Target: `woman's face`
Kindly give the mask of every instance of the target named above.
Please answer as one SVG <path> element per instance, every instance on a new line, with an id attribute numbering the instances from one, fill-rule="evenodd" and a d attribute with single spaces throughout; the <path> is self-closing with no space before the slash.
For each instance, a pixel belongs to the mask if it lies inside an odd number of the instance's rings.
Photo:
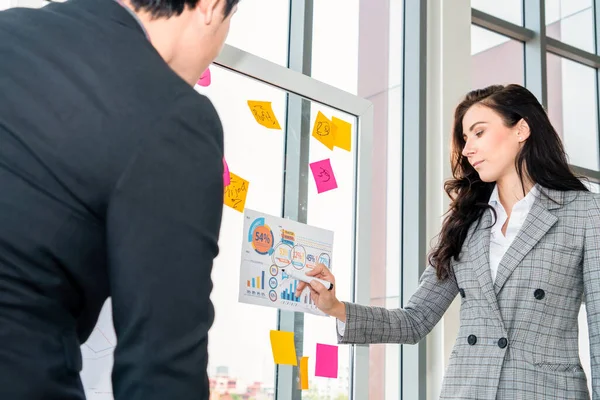
<path id="1" fill-rule="evenodd" d="M 499 114 L 482 104 L 475 104 L 468 109 L 463 118 L 462 124 L 465 143 L 462 153 L 477 172 L 481 180 L 485 182 L 497 182 L 505 177 L 516 173 L 515 160 L 524 141 L 528 136 L 528 132 L 521 132 L 523 127 L 523 119 L 513 127 L 507 127 Z"/>

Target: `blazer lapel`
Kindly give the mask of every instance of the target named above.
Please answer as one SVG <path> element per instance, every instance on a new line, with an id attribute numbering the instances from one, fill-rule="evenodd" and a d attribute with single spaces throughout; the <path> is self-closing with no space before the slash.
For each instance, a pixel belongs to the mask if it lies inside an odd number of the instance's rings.
<path id="1" fill-rule="evenodd" d="M 493 311 L 502 322 L 502 320 L 491 276 L 489 260 L 489 249 L 492 218 L 489 210 L 485 210 L 479 221 L 479 225 L 471 234 L 470 244 L 472 257 L 470 261 L 473 263 L 474 272 L 478 280 L 483 293 L 485 297 L 488 301 Z"/>
<path id="2" fill-rule="evenodd" d="M 563 192 L 545 189 L 541 189 L 521 229 L 500 262 L 494 286 L 495 296 L 499 293 L 506 282 L 515 269 L 523 259 L 543 237 L 553 225 L 557 222 L 558 218 L 548 210 L 554 208 L 561 207 L 564 199 Z M 555 200 L 556 202 L 551 201 L 547 196 Z"/>

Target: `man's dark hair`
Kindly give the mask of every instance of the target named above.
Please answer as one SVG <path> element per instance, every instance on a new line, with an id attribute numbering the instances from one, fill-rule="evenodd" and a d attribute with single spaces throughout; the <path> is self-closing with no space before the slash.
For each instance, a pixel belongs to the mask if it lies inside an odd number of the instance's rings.
<path id="1" fill-rule="evenodd" d="M 155 18 L 168 18 L 173 16 L 177 16 L 182 14 L 186 7 L 195 8 L 200 0 L 131 0 L 131 3 L 137 12 L 141 10 L 148 12 Z M 240 0 L 225 0 L 226 4 L 225 12 L 223 17 L 226 18 L 231 12 L 234 7 Z"/>

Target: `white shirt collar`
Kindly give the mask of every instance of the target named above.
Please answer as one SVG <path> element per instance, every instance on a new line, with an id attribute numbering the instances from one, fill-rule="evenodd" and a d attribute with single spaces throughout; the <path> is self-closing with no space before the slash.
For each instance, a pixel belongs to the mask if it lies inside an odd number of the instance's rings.
<path id="1" fill-rule="evenodd" d="M 524 202 L 528 210 L 530 209 L 538 196 L 539 192 L 538 184 L 535 184 L 523 199 L 519 200 L 516 204 Z M 488 204 L 494 207 L 501 204 L 499 200 L 498 187 L 496 183 L 494 188 L 489 200 Z"/>

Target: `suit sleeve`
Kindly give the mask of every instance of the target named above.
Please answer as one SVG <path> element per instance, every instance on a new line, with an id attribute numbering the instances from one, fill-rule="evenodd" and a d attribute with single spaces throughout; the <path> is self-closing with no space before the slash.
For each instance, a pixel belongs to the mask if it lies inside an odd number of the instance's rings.
<path id="1" fill-rule="evenodd" d="M 195 93 L 176 101 L 157 127 L 141 142 L 114 189 L 108 206 L 107 219 L 107 242 L 110 286 L 117 342 L 112 379 L 115 400 L 136 400 L 193 399 L 208 398 L 207 355 L 208 332 L 214 320 L 214 309 L 209 297 L 212 289 L 211 272 L 213 260 L 217 255 L 223 200 L 223 136 L 221 123 L 212 104 L 204 97 Z"/>
<path id="2" fill-rule="evenodd" d="M 439 321 L 458 293 L 458 287 L 454 279 L 447 279 L 439 282 L 434 268 L 429 266 L 421 276 L 419 287 L 404 308 L 391 310 L 381 307 L 366 306 L 350 303 L 345 303 L 346 309 L 346 324 L 343 336 L 338 333 L 338 342 L 352 344 L 369 344 L 388 343 L 411 344 L 417 343 L 429 333 Z"/>
<path id="3" fill-rule="evenodd" d="M 584 292 L 586 307 L 589 334 L 590 356 L 591 363 L 593 400 L 600 400 L 600 201 L 596 195 L 591 202 L 586 221 L 584 250 L 583 273 Z"/>

